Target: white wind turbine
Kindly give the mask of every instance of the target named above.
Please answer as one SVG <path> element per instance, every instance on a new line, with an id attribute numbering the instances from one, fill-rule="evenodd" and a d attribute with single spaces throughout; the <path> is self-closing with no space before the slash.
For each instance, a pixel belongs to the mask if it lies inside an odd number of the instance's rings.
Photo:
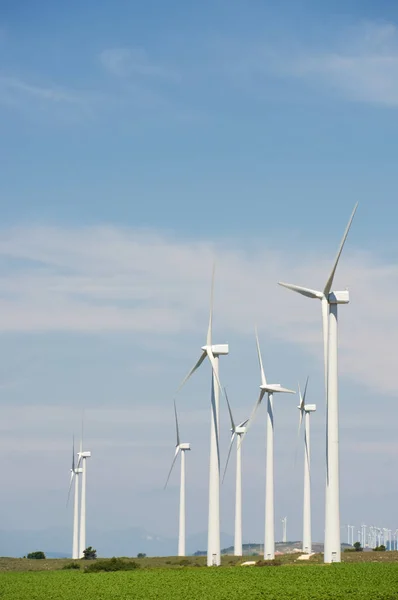
<path id="1" fill-rule="evenodd" d="M 325 521 L 324 563 L 341 562 L 339 483 L 338 414 L 338 366 L 337 361 L 338 351 L 337 326 L 338 304 L 347 304 L 349 300 L 349 291 L 332 291 L 333 280 L 342 251 L 358 205 L 358 202 L 354 208 L 343 237 L 334 264 L 322 292 L 300 286 L 279 282 L 280 285 L 307 297 L 321 300 L 322 306 L 323 339 L 324 343 L 324 364 L 327 411 L 326 428 L 326 465 L 327 469 L 326 486 Z"/>
<path id="2" fill-rule="evenodd" d="M 303 396 L 301 393 L 300 385 L 298 385 L 300 402 L 298 409 L 300 410 L 299 433 L 304 415 L 304 488 L 303 507 L 303 549 L 305 553 L 312 554 L 311 516 L 311 493 L 310 470 L 310 413 L 316 410 L 316 404 L 305 404 L 308 382 L 308 376 L 307 379 Z"/>
<path id="3" fill-rule="evenodd" d="M 212 345 L 212 327 L 213 305 L 214 279 L 214 267 L 213 270 L 211 288 L 211 296 L 209 320 L 206 343 L 202 348 L 202 354 L 197 362 L 184 379 L 177 390 L 177 393 L 204 361 L 207 357 L 209 359 L 212 369 L 211 404 L 210 449 L 209 484 L 208 534 L 207 562 L 207 566 L 219 566 L 221 562 L 220 551 L 220 464 L 219 441 L 219 394 L 221 387 L 219 376 L 219 355 L 227 355 L 229 351 L 228 344 Z"/>
<path id="4" fill-rule="evenodd" d="M 80 519 L 80 527 L 79 550 L 79 558 L 84 558 L 84 551 L 86 547 L 86 471 L 87 467 L 86 464 L 86 459 L 92 456 L 90 451 L 83 451 L 83 420 L 82 422 L 82 430 L 80 446 L 80 450 L 78 454 L 78 468 L 81 464 L 80 472 L 82 473 L 81 494 Z"/>
<path id="5" fill-rule="evenodd" d="M 268 396 L 267 409 L 267 435 L 266 458 L 266 481 L 265 504 L 265 533 L 264 558 L 268 560 L 275 558 L 275 534 L 274 511 L 274 428 L 273 401 L 273 393 L 295 393 L 295 391 L 284 388 L 279 384 L 268 384 L 264 372 L 257 331 L 256 336 L 257 350 L 261 376 L 260 394 L 249 420 L 249 426 L 252 423 L 256 412 L 266 392 Z"/>
<path id="6" fill-rule="evenodd" d="M 282 525 L 282 542 L 285 543 L 287 542 L 287 516 L 285 516 L 285 517 L 281 519 Z"/>
<path id="7" fill-rule="evenodd" d="M 185 556 L 185 519 L 186 521 L 185 512 L 185 452 L 190 450 L 190 443 L 181 443 L 180 440 L 178 420 L 176 406 L 174 401 L 174 407 L 176 430 L 176 438 L 177 442 L 174 456 L 164 488 L 166 488 L 173 468 L 180 451 L 181 453 L 181 462 L 180 485 L 180 497 L 179 520 L 178 556 Z"/>
<path id="8" fill-rule="evenodd" d="M 235 504 L 235 521 L 234 544 L 234 556 L 242 556 L 243 552 L 242 547 L 242 478 L 241 455 L 241 449 L 242 437 L 246 431 L 247 419 L 238 425 L 235 424 L 226 390 L 224 388 L 225 395 L 227 402 L 230 417 L 232 433 L 223 479 L 224 480 L 234 440 L 236 435 L 236 481 Z"/>
<path id="9" fill-rule="evenodd" d="M 72 460 L 71 475 L 68 494 L 68 499 L 67 504 L 68 504 L 73 481 L 75 482 L 74 497 L 73 522 L 73 531 L 72 554 L 72 559 L 79 559 L 79 531 L 78 512 L 79 498 L 78 477 L 81 472 L 82 474 L 82 469 L 75 465 L 75 458 L 74 441 L 73 437 L 72 456 Z"/>

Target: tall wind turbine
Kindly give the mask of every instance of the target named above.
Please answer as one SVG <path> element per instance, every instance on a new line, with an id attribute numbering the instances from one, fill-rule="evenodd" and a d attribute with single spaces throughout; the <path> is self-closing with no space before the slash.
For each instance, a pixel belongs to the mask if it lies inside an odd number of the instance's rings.
<path id="1" fill-rule="evenodd" d="M 178 420 L 176 406 L 174 401 L 174 407 L 176 430 L 176 441 L 177 439 L 175 453 L 167 479 L 164 488 L 166 488 L 168 482 L 179 452 L 181 452 L 181 462 L 180 485 L 179 533 L 178 544 L 178 556 L 185 556 L 185 452 L 190 450 L 190 443 L 181 443 L 180 440 Z"/>
<path id="2" fill-rule="evenodd" d="M 226 390 L 224 388 L 224 391 L 227 402 L 231 424 L 231 430 L 232 434 L 223 479 L 224 480 L 231 452 L 234 440 L 236 435 L 236 481 L 235 504 L 235 521 L 234 544 L 234 556 L 242 556 L 243 552 L 242 547 L 242 478 L 241 455 L 241 446 L 242 438 L 246 431 L 247 419 L 238 425 L 235 424 L 233 417 L 231 408 Z"/>
<path id="3" fill-rule="evenodd" d="M 208 524 L 208 533 L 207 566 L 218 566 L 221 564 L 220 549 L 220 464 L 219 441 L 219 394 L 221 387 L 219 376 L 219 355 L 228 355 L 229 349 L 228 344 L 213 345 L 212 338 L 213 301 L 214 285 L 214 267 L 213 270 L 211 288 L 211 295 L 209 321 L 206 340 L 206 344 L 202 348 L 202 354 L 197 362 L 184 379 L 177 390 L 177 393 L 204 361 L 208 357 L 212 369 L 211 392 L 211 415 L 210 438 L 209 495 Z"/>
<path id="4" fill-rule="evenodd" d="M 349 300 L 349 291 L 332 291 L 333 282 L 338 263 L 353 219 L 358 206 L 358 202 L 354 208 L 344 234 L 333 266 L 322 292 L 311 289 L 281 282 L 279 284 L 304 296 L 321 300 L 322 306 L 325 382 L 327 407 L 326 432 L 326 463 L 327 470 L 326 485 L 324 563 L 341 562 L 339 483 L 338 390 L 338 360 L 337 317 L 339 304 L 347 304 Z"/>
<path id="5" fill-rule="evenodd" d="M 78 511 L 79 499 L 78 476 L 82 471 L 82 469 L 75 465 L 75 458 L 74 441 L 73 437 L 72 454 L 72 459 L 71 474 L 68 495 L 68 504 L 73 481 L 75 485 L 74 492 L 74 498 L 73 521 L 73 531 L 72 554 L 72 559 L 79 559 L 79 538 L 78 540 L 79 532 Z"/>
<path id="6" fill-rule="evenodd" d="M 275 558 L 275 534 L 274 511 L 274 428 L 273 401 L 273 397 L 274 393 L 295 393 L 294 391 L 283 387 L 279 384 L 268 384 L 264 372 L 257 331 L 256 336 L 257 350 L 261 376 L 260 394 L 249 421 L 249 425 L 252 423 L 256 412 L 266 392 L 268 396 L 267 409 L 267 435 L 266 458 L 266 482 L 265 505 L 265 533 L 264 558 L 268 560 Z"/>
<path id="7" fill-rule="evenodd" d="M 299 432 L 302 424 L 303 414 L 305 423 L 304 427 L 304 487 L 303 510 L 303 549 L 305 553 L 312 554 L 311 516 L 311 494 L 310 471 L 310 413 L 316 410 L 316 404 L 305 404 L 308 382 L 308 376 L 307 379 L 303 396 L 301 393 L 300 385 L 298 386 L 299 390 L 300 403 L 298 407 L 300 411 Z"/>
<path id="8" fill-rule="evenodd" d="M 81 486 L 80 527 L 79 550 L 79 558 L 84 558 L 84 551 L 86 548 L 86 468 L 87 470 L 86 461 L 87 458 L 91 457 L 91 451 L 83 451 L 83 419 L 82 421 L 82 430 L 80 446 L 80 450 L 78 454 L 78 468 L 81 462 L 82 483 Z"/>

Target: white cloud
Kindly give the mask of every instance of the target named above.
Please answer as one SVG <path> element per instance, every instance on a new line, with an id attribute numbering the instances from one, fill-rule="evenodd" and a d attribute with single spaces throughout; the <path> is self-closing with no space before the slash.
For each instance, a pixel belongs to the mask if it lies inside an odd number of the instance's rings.
<path id="1" fill-rule="evenodd" d="M 138 78 L 151 79 L 169 82 L 177 82 L 180 78 L 177 71 L 168 67 L 158 64 L 149 59 L 147 52 L 141 48 L 113 48 L 102 51 L 100 55 L 100 59 L 102 64 L 107 71 L 113 75 L 123 78 L 138 77 Z"/>
<path id="2" fill-rule="evenodd" d="M 321 51 L 303 54 L 293 59 L 291 65 L 292 74 L 301 78 L 318 80 L 325 88 L 333 88 L 338 92 L 351 100 L 382 104 L 389 106 L 398 106 L 398 29 L 393 23 L 370 23 L 362 24 L 352 30 L 343 42 L 339 42 L 334 49 L 325 52 Z"/>
<path id="3" fill-rule="evenodd" d="M 46 331 L 127 331 L 176 340 L 180 334 L 195 332 L 199 339 L 207 320 L 209 281 L 213 257 L 217 256 L 215 327 L 234 334 L 251 336 L 255 321 L 263 334 L 304 347 L 308 352 L 319 355 L 321 346 L 320 304 L 298 296 L 275 285 L 281 279 L 317 288 L 321 286 L 330 267 L 332 258 L 302 253 L 296 247 L 285 251 L 266 249 L 260 244 L 243 247 L 232 242 L 188 241 L 157 233 L 109 227 L 70 228 L 32 227 L 3 230 L 0 236 L 0 331 Z M 341 371 L 365 386 L 395 392 L 395 349 L 398 332 L 395 299 L 398 289 L 398 268 L 393 264 L 381 264 L 377 258 L 359 250 L 354 253 L 348 242 L 336 278 L 336 285 L 343 288 L 350 284 L 352 303 L 341 309 Z"/>

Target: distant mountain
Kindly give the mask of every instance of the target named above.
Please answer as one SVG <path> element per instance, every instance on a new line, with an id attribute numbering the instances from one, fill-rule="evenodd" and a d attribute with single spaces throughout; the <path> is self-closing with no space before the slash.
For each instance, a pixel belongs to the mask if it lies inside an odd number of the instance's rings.
<path id="1" fill-rule="evenodd" d="M 177 552 L 177 539 L 162 536 L 149 532 L 143 528 L 136 527 L 119 530 L 106 531 L 100 530 L 88 530 L 87 545 L 91 545 L 97 549 L 98 556 L 108 557 L 115 556 L 135 556 L 141 552 L 151 556 L 175 556 Z M 21 557 L 36 550 L 42 550 L 50 558 L 71 558 L 71 533 L 70 529 L 50 528 L 45 530 L 31 531 L 0 531 L 0 556 Z M 186 543 L 187 554 L 206 554 L 207 542 L 207 531 L 187 536 Z M 276 542 L 276 552 L 293 552 L 302 547 L 301 541 L 290 541 L 285 544 L 281 542 Z M 233 536 L 226 533 L 221 533 L 221 545 L 223 554 L 233 554 Z M 252 543 L 243 545 L 243 551 L 245 555 L 254 554 L 263 554 L 263 544 Z M 323 552 L 323 543 L 313 542 L 313 552 Z M 347 544 L 342 544 L 342 548 L 347 547 Z"/>
<path id="2" fill-rule="evenodd" d="M 115 556 L 136 556 L 140 551 L 150 556 L 172 556 L 177 554 L 178 543 L 176 538 L 169 538 L 149 532 L 142 528 L 127 528 L 127 529 L 107 531 L 99 530 L 89 530 L 87 538 L 87 545 L 91 545 L 97 549 L 98 556 L 108 557 Z M 0 531 L 0 556 L 21 557 L 32 551 L 41 550 L 50 558 L 71 558 L 71 551 L 65 551 L 72 546 L 71 533 L 69 529 L 51 528 L 46 530 L 30 531 Z M 193 554 L 196 549 L 207 546 L 207 532 L 187 536 L 186 543 L 187 554 Z M 233 542 L 233 536 L 221 533 L 221 544 L 227 546 Z"/>

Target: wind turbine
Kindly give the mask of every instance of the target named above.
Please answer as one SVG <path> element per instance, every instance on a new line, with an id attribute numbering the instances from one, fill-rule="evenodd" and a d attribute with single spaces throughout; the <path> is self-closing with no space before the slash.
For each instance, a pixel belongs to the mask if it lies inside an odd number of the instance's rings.
<path id="1" fill-rule="evenodd" d="M 81 496 L 80 528 L 79 549 L 79 558 L 84 558 L 84 551 L 86 548 L 86 468 L 87 470 L 86 461 L 87 458 L 91 457 L 91 451 L 83 451 L 83 419 L 82 421 L 82 430 L 80 446 L 80 450 L 78 454 L 78 468 L 81 462 L 81 467 L 80 472 L 82 473 Z"/>
<path id="2" fill-rule="evenodd" d="M 178 545 L 178 556 L 185 556 L 185 452 L 190 450 L 190 443 L 181 443 L 180 440 L 178 420 L 176 406 L 174 401 L 174 407 L 176 430 L 176 438 L 177 442 L 174 457 L 171 466 L 164 488 L 166 488 L 168 482 L 179 452 L 181 452 L 181 462 L 180 485 L 179 534 Z"/>
<path id="3" fill-rule="evenodd" d="M 282 542 L 285 543 L 287 542 L 287 516 L 285 516 L 285 517 L 281 519 L 282 525 Z"/>
<path id="4" fill-rule="evenodd" d="M 202 354 L 197 362 L 184 379 L 177 390 L 177 393 L 206 359 L 208 358 L 212 369 L 211 392 L 211 414 L 210 437 L 209 494 L 208 525 L 208 533 L 207 566 L 218 566 L 221 564 L 220 549 L 220 463 L 219 440 L 219 394 L 221 387 L 219 376 L 219 355 L 228 355 L 229 349 L 228 344 L 213 345 L 212 338 L 213 301 L 214 289 L 214 279 L 215 269 L 213 269 L 211 288 L 211 295 L 209 321 L 206 340 L 206 344 L 202 348 Z"/>
<path id="5" fill-rule="evenodd" d="M 311 516 L 311 494 L 310 471 L 310 413 L 316 410 L 316 404 L 305 404 L 308 382 L 308 376 L 302 396 L 300 386 L 298 384 L 300 402 L 298 409 L 300 410 L 299 425 L 299 433 L 302 424 L 303 416 L 305 421 L 304 428 L 304 487 L 303 510 L 303 549 L 305 553 L 312 554 Z"/>
<path id="6" fill-rule="evenodd" d="M 70 482 L 69 487 L 67 504 L 68 504 L 73 481 L 75 485 L 74 494 L 73 526 L 72 559 L 79 559 L 79 538 L 78 540 L 79 533 L 78 510 L 79 500 L 78 477 L 79 474 L 82 473 L 82 469 L 75 465 L 74 437 L 73 436 L 72 455 L 72 462 Z"/>
<path id="7" fill-rule="evenodd" d="M 236 481 L 235 504 L 235 521 L 234 544 L 234 556 L 242 556 L 243 552 L 242 547 L 242 479 L 241 456 L 241 448 L 242 438 L 246 431 L 247 419 L 238 425 L 235 424 L 233 417 L 231 408 L 226 390 L 224 389 L 225 396 L 227 401 L 231 424 L 231 431 L 232 433 L 223 479 L 224 480 L 234 440 L 236 435 Z"/>
<path id="8" fill-rule="evenodd" d="M 324 563 L 341 562 L 340 519 L 339 484 L 338 390 L 338 367 L 337 363 L 338 351 L 337 328 L 338 305 L 349 303 L 349 290 L 332 292 L 333 282 L 338 263 L 354 216 L 357 209 L 358 203 L 356 203 L 342 239 L 335 261 L 323 291 L 319 291 L 286 283 L 279 282 L 280 285 L 307 297 L 321 300 L 322 306 L 322 313 L 324 352 L 325 383 L 327 408 L 326 431 L 326 459 L 327 465 L 325 517 Z"/>
<path id="9" fill-rule="evenodd" d="M 265 532 L 264 559 L 274 559 L 275 555 L 275 533 L 274 510 L 274 428 L 273 401 L 273 393 L 295 393 L 294 391 L 283 387 L 279 384 L 268 384 L 264 372 L 257 331 L 256 336 L 257 350 L 261 376 L 260 394 L 249 420 L 249 425 L 253 422 L 254 416 L 266 393 L 268 394 L 267 411 L 267 435 L 266 458 L 266 480 L 265 503 Z"/>

